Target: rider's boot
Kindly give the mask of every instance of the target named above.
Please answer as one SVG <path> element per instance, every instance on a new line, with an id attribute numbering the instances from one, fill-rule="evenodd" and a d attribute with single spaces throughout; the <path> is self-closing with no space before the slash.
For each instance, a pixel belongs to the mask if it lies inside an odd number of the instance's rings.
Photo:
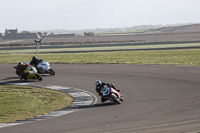
<path id="1" fill-rule="evenodd" d="M 20 80 L 22 80 L 24 78 L 21 76 L 19 76 Z"/>
<path id="2" fill-rule="evenodd" d="M 102 103 L 108 100 L 108 98 L 106 97 L 101 97 L 101 101 Z"/>

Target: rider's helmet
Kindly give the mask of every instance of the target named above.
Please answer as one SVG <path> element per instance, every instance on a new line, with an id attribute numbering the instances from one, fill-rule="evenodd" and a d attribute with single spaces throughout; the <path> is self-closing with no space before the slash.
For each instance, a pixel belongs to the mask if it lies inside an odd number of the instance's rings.
<path id="1" fill-rule="evenodd" d="M 32 60 L 37 60 L 37 58 L 38 57 L 34 56 L 33 55 Z"/>
<path id="2" fill-rule="evenodd" d="M 18 66 L 22 66 L 23 64 L 23 62 L 19 62 L 18 65 Z"/>
<path id="3" fill-rule="evenodd" d="M 96 87 L 100 87 L 102 84 L 102 83 L 100 80 L 96 80 L 96 84 L 95 82 Z"/>

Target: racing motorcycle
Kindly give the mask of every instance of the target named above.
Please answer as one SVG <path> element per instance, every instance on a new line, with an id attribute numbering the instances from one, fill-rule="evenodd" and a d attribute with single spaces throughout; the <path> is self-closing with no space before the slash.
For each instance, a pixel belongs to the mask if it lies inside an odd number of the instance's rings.
<path id="1" fill-rule="evenodd" d="M 102 96 L 108 98 L 111 102 L 121 104 L 123 100 L 123 98 L 120 93 L 113 88 L 106 85 L 101 89 Z"/>
<path id="2" fill-rule="evenodd" d="M 49 63 L 43 60 L 41 61 L 36 65 L 38 66 L 34 66 L 37 68 L 38 72 L 38 73 L 45 74 L 55 75 L 55 71 L 51 68 Z M 26 63 L 30 65 L 30 62 L 28 62 Z"/>
<path id="3" fill-rule="evenodd" d="M 40 81 L 44 80 L 43 79 L 38 73 L 36 68 L 32 66 L 29 65 L 23 72 L 26 73 L 28 72 L 28 76 L 27 74 L 25 78 L 20 78 L 21 80 L 24 79 L 24 80 L 31 79 L 38 79 Z M 13 67 L 16 69 L 17 69 L 17 67 Z M 20 76 L 19 75 L 19 77 L 20 77 Z"/>

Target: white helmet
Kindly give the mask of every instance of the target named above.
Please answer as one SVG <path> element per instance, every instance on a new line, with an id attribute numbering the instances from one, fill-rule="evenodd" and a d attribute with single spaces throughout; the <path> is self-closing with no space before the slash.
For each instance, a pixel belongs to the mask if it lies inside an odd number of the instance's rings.
<path id="1" fill-rule="evenodd" d="M 19 66 L 24 64 L 22 63 L 24 62 L 19 62 L 18 64 Z"/>

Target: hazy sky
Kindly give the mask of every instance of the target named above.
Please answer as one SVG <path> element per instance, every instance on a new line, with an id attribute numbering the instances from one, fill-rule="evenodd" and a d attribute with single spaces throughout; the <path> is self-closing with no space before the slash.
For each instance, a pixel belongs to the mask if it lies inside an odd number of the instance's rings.
<path id="1" fill-rule="evenodd" d="M 161 24 L 166 25 L 166 24 L 189 23 L 189 22 L 200 23 L 200 0 L 0 0 L 0 8 L 1 12 L 0 23 L 0 31 L 1 33 L 5 31 L 5 28 L 12 29 L 17 27 L 19 31 L 26 30 L 44 30 L 61 29 L 70 30 L 104 28 L 127 27 L 135 26 L 140 25 L 146 25 L 153 24 L 151 25 Z"/>

